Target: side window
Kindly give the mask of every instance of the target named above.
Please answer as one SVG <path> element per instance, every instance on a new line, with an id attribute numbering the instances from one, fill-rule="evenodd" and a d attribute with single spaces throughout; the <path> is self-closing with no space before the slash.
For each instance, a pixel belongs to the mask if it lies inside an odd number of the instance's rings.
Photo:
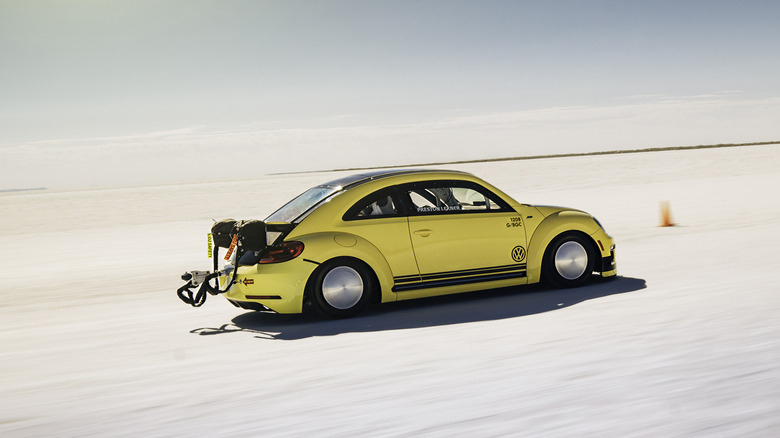
<path id="1" fill-rule="evenodd" d="M 400 209 L 391 190 L 381 190 L 362 199 L 350 208 L 344 216 L 344 220 L 353 220 L 384 217 L 395 216 L 400 215 Z"/>
<path id="2" fill-rule="evenodd" d="M 414 210 L 418 213 L 424 213 L 448 211 L 458 211 L 463 208 L 459 201 L 455 196 L 453 188 L 449 187 L 420 187 L 414 188 L 408 191 Z"/>
<path id="3" fill-rule="evenodd" d="M 413 214 L 469 213 L 476 212 L 505 211 L 509 207 L 500 205 L 498 200 L 485 189 L 471 183 L 450 181 L 452 182 L 436 182 L 417 184 L 407 188 L 405 192 L 409 197 Z"/>

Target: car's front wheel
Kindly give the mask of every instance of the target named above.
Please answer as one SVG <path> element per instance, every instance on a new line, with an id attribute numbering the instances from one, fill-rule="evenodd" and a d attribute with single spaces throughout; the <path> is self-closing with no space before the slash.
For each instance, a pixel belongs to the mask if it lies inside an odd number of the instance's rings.
<path id="1" fill-rule="evenodd" d="M 334 318 L 345 318 L 354 316 L 366 308 L 370 302 L 375 290 L 373 278 L 368 268 L 361 262 L 351 259 L 335 259 L 321 265 L 314 274 L 311 284 L 312 304 L 316 311 L 324 316 Z"/>
<path id="2" fill-rule="evenodd" d="M 596 256 L 592 246 L 587 237 L 578 233 L 566 233 L 553 240 L 546 250 L 543 265 L 543 272 L 546 280 L 557 287 L 575 287 L 584 284 L 592 274 Z"/>

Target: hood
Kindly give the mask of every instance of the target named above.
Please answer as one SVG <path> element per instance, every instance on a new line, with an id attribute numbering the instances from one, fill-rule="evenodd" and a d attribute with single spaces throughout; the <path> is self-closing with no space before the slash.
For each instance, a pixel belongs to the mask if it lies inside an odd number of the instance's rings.
<path id="1" fill-rule="evenodd" d="M 534 209 L 535 207 L 545 218 L 553 214 L 566 211 L 568 212 L 572 212 L 588 214 L 580 210 L 566 207 L 552 206 L 544 206 L 534 205 Z"/>

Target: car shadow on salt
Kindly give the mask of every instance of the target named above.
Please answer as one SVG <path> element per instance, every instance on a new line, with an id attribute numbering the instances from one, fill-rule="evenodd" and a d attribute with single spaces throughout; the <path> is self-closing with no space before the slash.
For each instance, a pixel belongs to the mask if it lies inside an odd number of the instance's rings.
<path id="1" fill-rule="evenodd" d="M 237 332 L 247 332 L 255 334 L 258 339 L 295 340 L 319 336 L 330 336 L 345 333 L 385 331 L 449 325 L 520 317 L 542 313 L 568 307 L 585 301 L 613 295 L 638 291 L 646 288 L 646 280 L 627 277 L 619 277 L 610 281 L 597 280 L 582 287 L 571 289 L 552 289 L 537 285 L 492 290 L 383 304 L 357 317 L 343 320 L 326 320 L 314 315 L 281 315 L 269 312 L 248 312 L 235 317 L 232 322 L 217 328 L 201 328 L 190 331 L 201 335 L 212 335 Z"/>

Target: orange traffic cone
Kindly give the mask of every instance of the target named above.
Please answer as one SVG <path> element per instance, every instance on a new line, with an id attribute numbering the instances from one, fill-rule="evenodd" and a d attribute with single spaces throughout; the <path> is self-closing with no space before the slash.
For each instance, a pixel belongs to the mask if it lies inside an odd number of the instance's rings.
<path id="1" fill-rule="evenodd" d="M 668 227 L 676 225 L 672 222 L 670 210 L 670 205 L 669 201 L 662 201 L 660 205 L 661 207 L 661 222 L 660 227 Z"/>

